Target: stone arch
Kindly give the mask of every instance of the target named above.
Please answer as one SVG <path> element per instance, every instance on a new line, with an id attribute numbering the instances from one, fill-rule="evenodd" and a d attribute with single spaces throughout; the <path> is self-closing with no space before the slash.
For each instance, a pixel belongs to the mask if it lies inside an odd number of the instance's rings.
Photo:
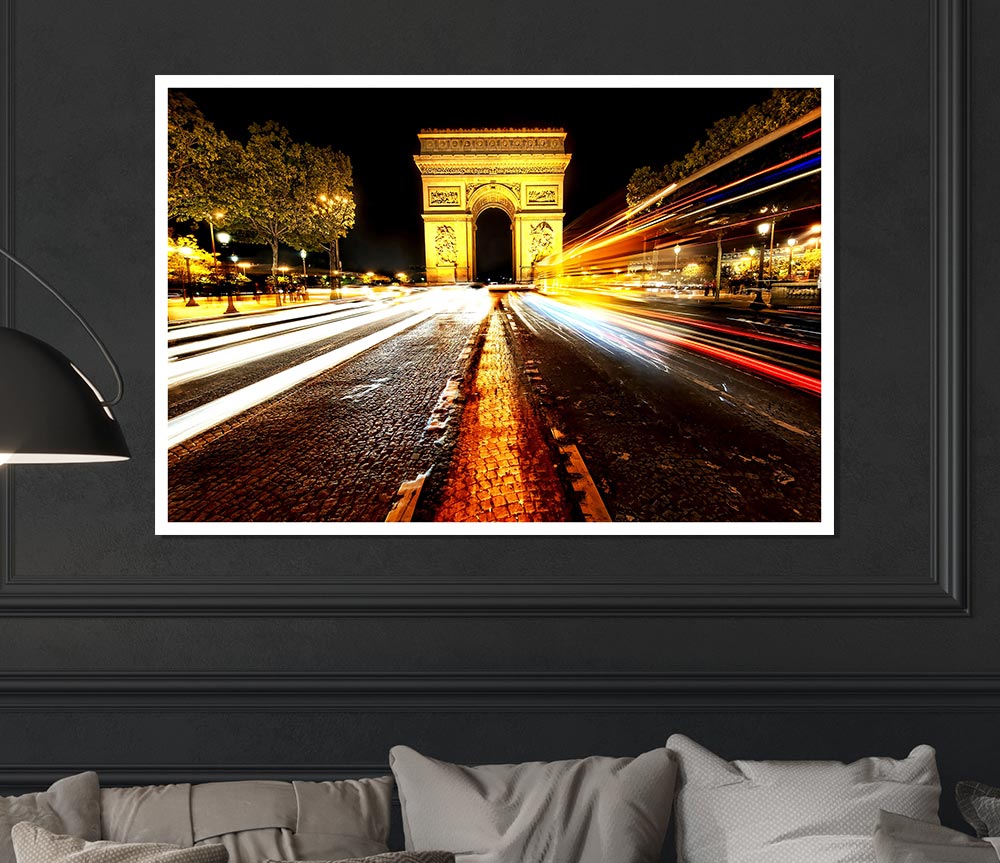
<path id="1" fill-rule="evenodd" d="M 510 251 L 511 259 L 511 276 L 516 273 L 517 252 L 514 236 L 514 229 L 519 202 L 513 191 L 506 186 L 492 183 L 480 187 L 469 195 L 467 201 L 469 213 L 473 222 L 470 255 L 471 277 L 478 280 L 485 278 L 479 269 L 479 218 L 486 211 L 492 209 L 500 210 L 510 218 L 511 244 Z"/>
<path id="2" fill-rule="evenodd" d="M 563 210 L 563 178 L 572 155 L 565 153 L 565 130 L 550 128 L 546 129 L 518 129 L 426 130 L 419 133 L 420 153 L 413 158 L 421 175 L 427 280 L 434 284 L 474 279 L 476 244 L 476 221 L 484 210 L 494 207 L 502 210 L 511 218 L 513 258 L 516 282 L 525 283 L 533 280 L 534 261 L 543 247 L 556 254 L 562 250 Z M 455 238 L 455 254 L 439 255 L 441 231 Z"/>
<path id="3" fill-rule="evenodd" d="M 505 186 L 499 186 L 495 184 L 483 185 L 468 196 L 468 209 L 474 221 L 478 218 L 482 211 L 491 207 L 501 209 L 511 217 L 512 223 L 519 208 L 519 202 L 511 190 Z"/>

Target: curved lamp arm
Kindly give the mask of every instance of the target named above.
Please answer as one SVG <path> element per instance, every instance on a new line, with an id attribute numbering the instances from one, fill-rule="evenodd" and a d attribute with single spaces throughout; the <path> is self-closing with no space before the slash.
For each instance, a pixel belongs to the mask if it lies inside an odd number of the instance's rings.
<path id="1" fill-rule="evenodd" d="M 101 340 L 78 311 L 54 288 L 35 272 L 7 251 L 0 246 L 0 255 L 21 269 L 48 291 L 69 311 L 80 324 L 95 343 L 114 372 L 117 384 L 117 395 L 109 401 L 100 402 L 102 406 L 109 407 L 118 403 L 122 398 L 124 391 L 124 383 L 118 366 Z"/>

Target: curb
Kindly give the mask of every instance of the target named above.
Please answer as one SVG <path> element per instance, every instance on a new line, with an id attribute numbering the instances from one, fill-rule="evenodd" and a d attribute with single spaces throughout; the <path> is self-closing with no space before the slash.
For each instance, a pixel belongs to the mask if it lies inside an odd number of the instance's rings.
<path id="1" fill-rule="evenodd" d="M 448 380 L 432 410 L 424 431 L 438 435 L 432 442 L 441 448 L 436 455 L 434 462 L 414 479 L 403 481 L 397 492 L 385 522 L 409 522 L 413 520 L 427 479 L 434 473 L 433 492 L 447 477 L 447 463 L 442 470 L 434 471 L 434 467 L 439 458 L 445 461 L 450 460 L 450 448 L 457 439 L 457 430 L 464 405 L 468 397 L 468 384 L 474 377 L 484 343 L 490 318 L 490 313 L 483 318 L 478 327 L 469 337 L 458 357 L 455 371 Z M 456 433 L 449 441 L 449 432 L 456 428 Z"/>

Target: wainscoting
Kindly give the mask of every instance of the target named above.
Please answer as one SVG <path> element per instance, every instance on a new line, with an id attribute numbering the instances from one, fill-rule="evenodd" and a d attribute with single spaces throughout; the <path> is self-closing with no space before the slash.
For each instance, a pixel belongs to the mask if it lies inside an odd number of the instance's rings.
<path id="1" fill-rule="evenodd" d="M 435 757 L 465 763 L 563 759 L 595 754 L 630 755 L 663 745 L 669 734 L 681 731 L 727 757 L 852 759 L 875 754 L 901 757 L 920 742 L 936 746 L 942 780 L 942 820 L 955 827 L 963 825 L 952 796 L 958 779 L 994 780 L 1000 773 L 1000 757 L 991 744 L 1000 715 L 1000 675 L 955 674 L 843 675 L 612 675 L 255 674 L 9 673 L 0 674 L 0 791 L 11 794 L 45 786 L 57 777 L 87 769 L 97 770 L 106 785 L 220 781 L 245 778 L 330 779 L 386 774 L 388 748 L 402 742 Z"/>

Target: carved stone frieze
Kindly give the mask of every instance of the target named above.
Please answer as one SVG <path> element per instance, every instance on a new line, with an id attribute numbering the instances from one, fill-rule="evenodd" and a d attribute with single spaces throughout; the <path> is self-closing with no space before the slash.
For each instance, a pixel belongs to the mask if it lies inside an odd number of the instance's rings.
<path id="1" fill-rule="evenodd" d="M 519 162 L 515 164 L 465 163 L 458 163 L 451 161 L 434 162 L 418 161 L 418 167 L 422 175 L 476 175 L 499 176 L 517 174 L 562 174 L 565 169 L 565 163 L 543 162 Z"/>
<path id="2" fill-rule="evenodd" d="M 498 185 L 510 191 L 518 203 L 520 203 L 521 195 L 520 184 L 500 183 L 473 182 L 465 184 L 466 194 L 466 200 L 468 200 L 474 192 L 486 185 Z"/>

